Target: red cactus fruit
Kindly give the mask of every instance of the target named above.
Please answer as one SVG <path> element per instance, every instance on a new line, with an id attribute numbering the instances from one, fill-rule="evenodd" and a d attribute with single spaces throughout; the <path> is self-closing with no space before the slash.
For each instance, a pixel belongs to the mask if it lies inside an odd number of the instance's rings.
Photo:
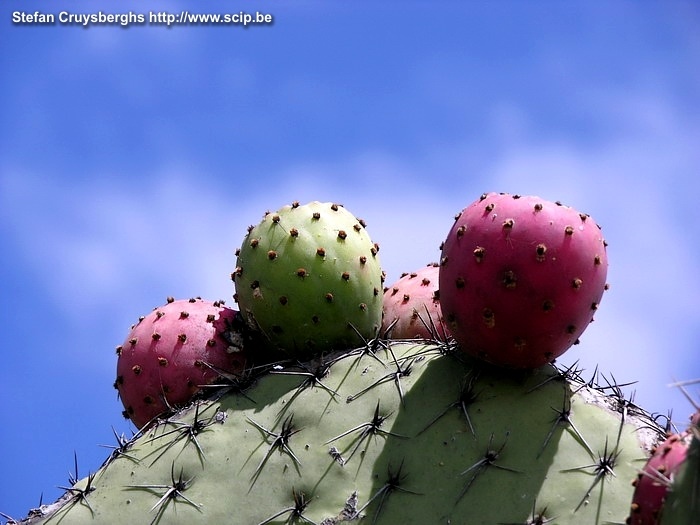
<path id="1" fill-rule="evenodd" d="M 535 368 L 553 361 L 575 343 L 591 321 L 606 288 L 607 262 L 606 245 L 599 227 L 592 218 L 571 208 L 536 197 L 491 193 L 483 195 L 459 214 L 443 245 L 439 282 L 441 308 L 453 336 L 465 352 L 494 364 L 517 368 Z"/>
<path id="2" fill-rule="evenodd" d="M 679 434 L 673 434 L 655 448 L 651 456 L 633 483 L 635 488 L 631 506 L 630 514 L 626 521 L 626 525 L 657 525 L 661 523 L 661 518 L 665 501 L 675 476 L 686 459 L 692 435 L 689 431 Z"/>
<path id="3" fill-rule="evenodd" d="M 223 306 L 221 302 L 211 302 L 200 299 L 176 300 L 168 299 L 168 303 L 155 309 L 132 327 L 123 344 L 117 348 L 118 360 L 115 386 L 125 408 L 124 415 L 140 428 L 157 416 L 174 407 L 188 403 L 202 386 L 210 384 L 220 377 L 219 370 L 234 374 L 242 372 L 246 362 L 239 335 L 232 328 L 237 311 Z"/>
<path id="4" fill-rule="evenodd" d="M 432 263 L 415 272 L 404 274 L 391 286 L 385 288 L 383 302 L 383 316 L 382 333 L 393 339 L 409 339 L 414 338 L 430 340 L 435 339 L 446 340 L 449 336 L 449 331 L 445 325 L 440 309 L 438 283 L 439 277 L 439 264 Z"/>

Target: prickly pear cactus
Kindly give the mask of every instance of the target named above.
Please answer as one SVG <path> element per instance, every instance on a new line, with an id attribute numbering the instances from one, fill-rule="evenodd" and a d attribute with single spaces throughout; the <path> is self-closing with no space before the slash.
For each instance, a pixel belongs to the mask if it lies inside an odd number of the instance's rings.
<path id="1" fill-rule="evenodd" d="M 169 297 L 167 303 L 155 309 L 132 326 L 123 343 L 117 347 L 117 377 L 114 384 L 124 405 L 123 415 L 131 420 L 138 429 L 157 416 L 177 406 L 186 405 L 203 386 L 213 382 L 219 378 L 219 370 L 231 373 L 240 373 L 245 368 L 246 358 L 242 346 L 242 335 L 234 328 L 237 312 L 224 306 L 222 301 L 209 302 L 198 297 L 180 301 Z"/>
<path id="2" fill-rule="evenodd" d="M 667 499 L 665 503 L 661 521 L 661 525 L 692 525 L 700 521 L 700 428 L 696 425 L 689 430 L 692 438 L 685 460 L 672 481 Z"/>
<path id="3" fill-rule="evenodd" d="M 571 208 L 536 197 L 489 192 L 464 209 L 457 217 L 442 247 L 439 289 L 442 311 L 453 335 L 465 352 L 495 364 L 521 368 L 534 368 L 553 361 L 575 343 L 591 321 L 606 288 L 607 262 L 606 244 L 598 226 L 592 218 Z"/>
<path id="4" fill-rule="evenodd" d="M 305 205 L 294 203 L 272 213 L 267 213 L 257 226 L 250 228 L 238 252 L 236 268 L 232 275 L 236 290 L 236 300 L 250 327 L 263 333 L 273 345 L 298 358 L 308 358 L 332 350 L 352 348 L 376 336 L 381 324 L 382 298 L 382 272 L 378 255 L 379 246 L 372 242 L 362 220 L 358 219 L 339 204 L 312 202 Z"/>
<path id="5" fill-rule="evenodd" d="M 664 512 L 666 500 L 678 473 L 687 458 L 688 449 L 692 436 L 688 431 L 680 434 L 673 434 L 652 451 L 652 455 L 638 474 L 634 482 L 635 489 L 630 510 L 630 515 L 627 522 L 630 525 L 658 525 Z"/>
<path id="6" fill-rule="evenodd" d="M 624 522 L 634 488 L 630 484 L 662 432 L 648 416 L 620 396 L 618 388 L 599 388 L 581 379 L 576 369 L 558 370 L 551 365 L 534 371 L 514 372 L 494 369 L 456 356 L 451 344 L 374 343 L 370 345 L 293 368 L 279 365 L 257 377 L 247 388 L 238 380 L 209 400 L 200 401 L 119 446 L 100 470 L 72 486 L 61 501 L 40 511 L 44 516 L 31 523 L 113 524 L 116 515 L 122 523 L 169 524 L 221 523 L 248 525 L 307 523 L 326 525 L 355 522 L 383 524 L 596 524 Z"/>
<path id="7" fill-rule="evenodd" d="M 652 450 L 652 454 L 640 471 L 634 481 L 635 489 L 626 525 L 696 525 L 700 516 L 700 408 L 697 403 L 684 388 L 685 383 L 692 384 L 698 381 L 687 381 L 677 385 L 696 410 L 691 417 L 689 427 L 682 432 L 670 433 L 666 439 Z"/>
<path id="8" fill-rule="evenodd" d="M 396 282 L 384 289 L 382 333 L 392 339 L 404 339 L 447 340 L 451 335 L 442 316 L 440 305 L 438 284 L 439 280 L 439 265 L 434 262 L 416 271 L 403 274 Z"/>

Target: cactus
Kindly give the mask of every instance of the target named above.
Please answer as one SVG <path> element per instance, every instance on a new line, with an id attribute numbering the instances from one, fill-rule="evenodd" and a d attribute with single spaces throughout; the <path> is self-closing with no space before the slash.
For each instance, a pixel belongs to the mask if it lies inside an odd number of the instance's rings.
<path id="1" fill-rule="evenodd" d="M 697 520 L 700 502 L 698 414 L 692 417 L 690 430 L 659 445 L 666 435 L 655 419 L 624 397 L 618 384 L 597 385 L 594 377 L 586 381 L 576 365 L 563 369 L 552 364 L 584 332 L 606 288 L 607 247 L 591 217 L 534 197 L 487 194 L 460 214 L 443 246 L 441 263 L 407 275 L 381 293 L 383 278 L 377 252 L 362 223 L 340 205 L 316 202 L 286 206 L 248 229 L 232 276 L 241 313 L 204 300 L 171 301 L 140 320 L 119 348 L 117 387 L 128 417 L 141 429 L 129 440 L 122 436 L 99 470 L 79 480 L 76 467 L 60 500 L 33 510 L 21 524 L 97 524 L 130 523 L 167 524 L 226 523 L 234 525 L 369 523 L 373 524 L 576 525 L 639 524 L 689 525 Z M 663 505 L 663 515 L 649 506 L 654 500 Z M 281 349 L 292 359 L 277 360 Z"/>
<path id="2" fill-rule="evenodd" d="M 403 274 L 395 283 L 384 290 L 382 332 L 392 339 L 410 339 L 414 338 L 430 340 L 435 339 L 446 340 L 450 335 L 442 316 L 440 307 L 438 286 L 439 268 L 438 263 L 431 263 L 415 272 Z"/>
<path id="3" fill-rule="evenodd" d="M 246 365 L 240 334 L 234 329 L 236 311 L 226 307 L 219 301 L 213 303 L 202 299 L 176 300 L 169 298 L 167 304 L 155 309 L 132 326 L 123 344 L 118 347 L 117 379 L 114 384 L 125 408 L 123 415 L 140 428 L 157 416 L 175 407 L 188 404 L 193 396 L 199 392 L 202 386 L 213 383 L 220 375 L 217 369 L 232 374 L 240 373 Z"/>
<path id="4" fill-rule="evenodd" d="M 451 332 L 465 352 L 495 364 L 513 367 L 534 368 L 554 360 L 575 343 L 591 321 L 606 287 L 607 262 L 606 243 L 593 219 L 570 208 L 534 197 L 490 193 L 483 195 L 459 214 L 443 244 L 439 284 L 441 307 Z"/>
<path id="5" fill-rule="evenodd" d="M 382 271 L 377 253 L 379 248 L 368 236 L 364 222 L 337 204 L 313 202 L 305 205 L 292 204 L 272 213 L 267 213 L 258 225 L 250 228 L 237 255 L 237 266 L 232 275 L 235 285 L 237 302 L 251 328 L 261 331 L 272 345 L 286 351 L 289 356 L 307 359 L 324 352 L 353 347 L 376 336 L 381 324 L 382 296 Z"/>
<path id="6" fill-rule="evenodd" d="M 686 454 L 686 458 L 677 471 L 665 503 L 662 517 L 661 525 L 692 525 L 697 523 L 700 516 L 700 430 L 697 425 L 689 429 L 692 439 Z"/>
<path id="7" fill-rule="evenodd" d="M 673 434 L 657 447 L 635 479 L 635 490 L 632 501 L 630 516 L 628 520 L 629 525 L 660 525 L 667 496 L 678 473 L 686 458 L 690 441 L 692 436 L 688 431 L 680 434 Z"/>
<path id="8" fill-rule="evenodd" d="M 630 512 L 626 525 L 694 525 L 700 516 L 700 412 L 697 405 L 680 384 L 678 385 L 697 411 L 690 417 L 690 425 L 687 430 L 672 434 L 662 443 L 654 449 L 652 455 L 641 470 L 634 482 L 635 489 Z"/>
<path id="9" fill-rule="evenodd" d="M 239 388 L 225 388 L 166 419 L 121 445 L 99 471 L 73 485 L 59 502 L 45 508 L 30 523 L 112 524 L 117 514 L 123 523 L 209 523 L 252 524 L 311 523 L 326 525 L 360 521 L 364 523 L 595 524 L 623 522 L 633 490 L 629 483 L 662 431 L 651 418 L 619 395 L 619 389 L 599 388 L 581 379 L 577 369 L 558 370 L 552 365 L 526 372 L 497 369 L 462 356 L 450 343 L 373 342 L 369 345 L 294 368 L 274 367 L 258 377 L 255 385 L 242 393 Z"/>

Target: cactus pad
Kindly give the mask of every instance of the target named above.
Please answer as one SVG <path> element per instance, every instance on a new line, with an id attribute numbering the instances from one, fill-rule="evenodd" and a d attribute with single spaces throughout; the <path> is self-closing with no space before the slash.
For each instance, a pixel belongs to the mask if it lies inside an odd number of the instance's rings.
<path id="1" fill-rule="evenodd" d="M 356 349 L 296 368 L 274 368 L 259 377 L 256 384 L 244 392 L 225 388 L 207 400 L 201 400 L 121 445 L 98 472 L 74 485 L 59 502 L 44 509 L 34 523 L 111 524 L 117 514 L 124 523 L 176 524 L 221 523 L 248 525 L 307 523 L 328 525 L 359 521 L 363 523 L 576 524 L 623 523 L 633 491 L 630 483 L 662 432 L 650 418 L 618 395 L 581 380 L 576 370 L 558 370 L 552 366 L 526 372 L 504 372 L 457 355 L 449 344 L 414 344 L 394 342 Z"/>

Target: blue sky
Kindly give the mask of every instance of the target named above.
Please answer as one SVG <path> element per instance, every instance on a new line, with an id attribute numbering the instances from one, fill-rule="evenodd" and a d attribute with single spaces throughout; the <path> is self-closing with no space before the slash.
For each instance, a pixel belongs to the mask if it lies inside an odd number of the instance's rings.
<path id="1" fill-rule="evenodd" d="M 656 413 L 672 409 L 678 424 L 686 423 L 691 406 L 669 382 L 699 378 L 700 300 L 700 237 L 696 230 L 700 172 L 700 14 L 697 2 L 419 1 L 394 2 L 264 1 L 185 2 L 181 0 L 97 2 L 7 0 L 0 5 L 0 208 L 2 332 L 0 379 L 0 511 L 19 519 L 32 506 L 58 498 L 77 453 L 82 477 L 100 465 L 114 439 L 111 430 L 131 434 L 113 387 L 116 363 L 115 349 L 136 319 L 171 296 L 231 299 L 234 254 L 249 224 L 256 223 L 264 212 L 295 200 L 338 201 L 367 221 L 369 234 L 379 243 L 389 282 L 440 257 L 438 248 L 456 213 L 486 191 L 503 191 L 559 200 L 593 216 L 603 227 L 609 246 L 611 288 L 581 343 L 560 359 L 566 365 L 578 360 L 590 373 L 596 365 L 620 382 L 637 380 L 635 401 Z M 12 11 L 137 12 L 186 9 L 206 13 L 262 10 L 275 16 L 273 25 L 262 27 L 119 27 L 18 26 L 11 23 Z"/>

